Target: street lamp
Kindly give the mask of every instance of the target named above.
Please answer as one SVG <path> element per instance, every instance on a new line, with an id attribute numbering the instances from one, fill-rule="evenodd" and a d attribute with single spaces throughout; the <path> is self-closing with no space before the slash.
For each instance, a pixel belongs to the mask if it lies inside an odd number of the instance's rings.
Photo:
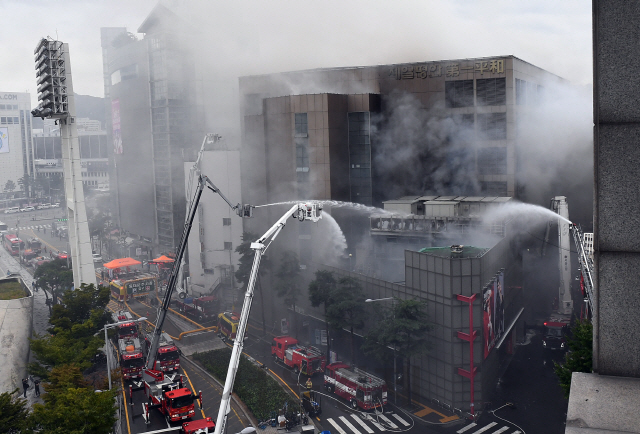
<path id="1" fill-rule="evenodd" d="M 108 341 L 107 330 L 110 328 L 117 327 L 117 326 L 132 322 L 138 322 L 143 321 L 148 319 L 145 317 L 141 317 L 137 319 L 132 321 L 122 321 L 115 323 L 105 324 L 104 328 L 105 340 L 105 352 L 107 359 L 107 367 L 109 386 L 110 391 L 112 386 L 111 383 L 111 375 L 110 356 L 111 352 L 108 346 Z"/>
<path id="2" fill-rule="evenodd" d="M 393 348 L 394 370 L 394 404 L 397 405 L 397 374 L 396 353 L 397 349 L 396 348 L 396 343 L 394 342 Z M 385 297 L 387 298 L 373 299 L 369 298 L 365 300 L 366 303 L 391 300 L 394 301 L 395 297 Z M 393 317 L 395 321 L 395 311 L 392 303 L 392 307 Z"/>

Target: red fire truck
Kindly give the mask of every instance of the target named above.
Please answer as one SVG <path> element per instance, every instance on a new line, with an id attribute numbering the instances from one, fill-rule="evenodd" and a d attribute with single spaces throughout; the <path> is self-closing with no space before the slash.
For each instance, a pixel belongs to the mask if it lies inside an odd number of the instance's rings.
<path id="1" fill-rule="evenodd" d="M 24 242 L 14 234 L 5 234 L 3 237 L 3 244 L 6 250 L 13 256 L 18 256 L 21 248 L 22 250 L 24 247 Z"/>
<path id="2" fill-rule="evenodd" d="M 326 390 L 348 400 L 350 405 L 354 409 L 361 408 L 365 410 L 381 407 L 387 403 L 387 387 L 385 381 L 379 378 L 359 369 L 351 367 L 341 362 L 337 362 L 326 366 L 324 378 L 324 385 Z"/>
<path id="3" fill-rule="evenodd" d="M 215 296 L 206 296 L 193 299 L 191 298 L 186 298 L 182 300 L 178 299 L 172 300 L 172 305 L 180 312 L 200 322 L 214 322 L 217 320 L 219 309 L 219 302 Z"/>
<path id="4" fill-rule="evenodd" d="M 154 364 L 155 365 L 150 368 L 167 373 L 169 372 L 176 371 L 180 368 L 180 353 L 178 348 L 174 344 L 172 339 L 166 332 L 162 332 L 159 343 Z M 147 335 L 145 338 L 146 351 L 150 351 L 152 335 Z"/>
<path id="5" fill-rule="evenodd" d="M 293 369 L 296 374 L 300 372 L 305 375 L 311 376 L 316 373 L 320 373 L 324 372 L 326 362 L 326 358 L 319 349 L 311 346 L 300 346 L 295 338 L 288 336 L 279 336 L 274 338 L 272 342 L 271 353 L 275 362 L 280 362 Z"/>
<path id="6" fill-rule="evenodd" d="M 120 364 L 122 375 L 125 380 L 137 378 L 142 378 L 142 370 L 144 366 L 144 355 L 138 338 L 118 339 L 118 347 L 120 355 Z"/>
<path id="7" fill-rule="evenodd" d="M 188 388 L 183 387 L 182 376 L 173 376 L 173 378 L 179 378 L 177 382 L 162 372 L 156 370 L 146 369 L 143 376 L 145 394 L 149 403 L 149 409 L 156 408 L 164 415 L 168 422 L 172 422 L 190 419 L 194 416 L 195 411 L 194 400 L 198 399 L 200 408 L 202 405 L 202 395 L 201 391 L 196 397 Z"/>
<path id="8" fill-rule="evenodd" d="M 130 312 L 126 311 L 113 312 L 112 317 L 114 322 L 118 322 L 129 321 L 129 322 L 117 326 L 117 334 L 116 339 L 138 338 L 138 327 L 136 322 L 134 322 L 133 317 Z"/>

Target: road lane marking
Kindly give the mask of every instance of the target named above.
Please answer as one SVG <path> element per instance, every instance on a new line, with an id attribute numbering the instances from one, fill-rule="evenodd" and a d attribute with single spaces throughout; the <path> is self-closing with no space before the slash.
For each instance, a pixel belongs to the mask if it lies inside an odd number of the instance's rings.
<path id="1" fill-rule="evenodd" d="M 339 419 L 350 429 L 351 429 L 354 434 L 361 434 L 359 430 L 349 422 L 345 416 L 340 416 Z"/>
<path id="2" fill-rule="evenodd" d="M 385 428 L 376 421 L 369 415 L 367 415 L 367 420 L 370 422 L 377 428 L 381 431 L 386 431 L 386 428 Z"/>
<path id="3" fill-rule="evenodd" d="M 498 430 L 493 432 L 492 434 L 499 434 L 510 429 L 510 427 L 509 426 L 505 426 L 503 427 Z"/>
<path id="4" fill-rule="evenodd" d="M 400 417 L 398 414 L 394 413 L 391 415 L 394 417 L 401 423 L 405 426 L 410 426 L 410 424 Z"/>
<path id="5" fill-rule="evenodd" d="M 390 427 L 394 429 L 398 429 L 399 427 L 389 419 L 381 413 L 378 416 L 390 426 Z"/>
<path id="6" fill-rule="evenodd" d="M 331 418 L 330 418 L 326 420 L 333 425 L 340 434 L 348 434 Z"/>
<path id="7" fill-rule="evenodd" d="M 186 376 L 189 383 L 191 387 L 193 394 L 196 394 L 194 395 L 199 396 L 194 387 L 189 377 L 189 376 L 183 366 L 180 367 Z M 202 402 L 199 402 L 199 405 L 203 419 L 207 418 L 205 416 L 205 415 Z"/>
<path id="8" fill-rule="evenodd" d="M 478 424 L 474 423 L 472 423 L 457 431 L 457 434 L 459 434 L 463 433 L 468 430 L 476 426 Z"/>
<path id="9" fill-rule="evenodd" d="M 497 425 L 497 422 L 491 422 L 491 423 L 476 431 L 475 430 L 473 434 L 479 434 L 489 430 L 490 429 L 496 425 Z"/>
<path id="10" fill-rule="evenodd" d="M 352 414 L 351 417 L 363 427 L 369 434 L 373 434 L 374 432 L 369 426 L 365 424 L 357 414 Z"/>

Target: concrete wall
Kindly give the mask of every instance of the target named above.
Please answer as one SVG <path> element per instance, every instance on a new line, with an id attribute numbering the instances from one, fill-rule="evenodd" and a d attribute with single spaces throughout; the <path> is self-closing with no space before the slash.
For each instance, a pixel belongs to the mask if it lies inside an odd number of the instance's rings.
<path id="1" fill-rule="evenodd" d="M 640 340 L 633 338 L 633 330 L 640 329 L 640 298 L 636 293 L 640 284 L 640 238 L 632 234 L 637 230 L 640 216 L 640 201 L 637 200 L 640 174 L 640 106 L 637 101 L 640 88 L 637 72 L 640 67 L 640 47 L 637 42 L 640 38 L 640 2 L 614 1 L 594 1 L 594 165 L 595 169 L 594 216 L 595 283 L 594 348 L 593 360 L 595 373 L 607 375 L 640 377 Z"/>
<path id="2" fill-rule="evenodd" d="M 25 377 L 30 348 L 28 338 L 31 338 L 33 317 L 33 295 L 20 278 L 12 277 L 3 280 L 20 281 L 28 296 L 23 298 L 12 300 L 0 300 L 0 393 L 8 392 L 17 388 L 21 389 L 21 379 Z"/>

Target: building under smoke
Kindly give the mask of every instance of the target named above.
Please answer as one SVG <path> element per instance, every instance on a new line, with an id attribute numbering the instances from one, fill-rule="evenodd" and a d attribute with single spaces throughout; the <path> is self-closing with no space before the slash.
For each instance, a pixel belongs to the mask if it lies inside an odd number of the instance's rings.
<path id="1" fill-rule="evenodd" d="M 0 92 L 0 165 L 3 169 L 0 173 L 0 187 L 4 192 L 7 181 L 12 181 L 16 189 L 20 189 L 17 180 L 25 176 L 32 176 L 34 172 L 30 106 L 31 102 L 29 93 L 17 92 Z"/>
<path id="2" fill-rule="evenodd" d="M 113 160 L 111 189 L 114 193 L 114 213 L 118 225 L 134 239 L 141 239 L 155 251 L 169 251 L 179 244 L 185 218 L 184 165 L 196 152 L 206 129 L 203 124 L 201 94 L 197 89 L 196 69 L 193 56 L 185 42 L 192 32 L 187 24 L 162 5 L 157 5 L 137 30 L 145 36 L 140 40 L 123 28 L 102 28 L 103 62 L 107 111 L 107 130 L 112 149 L 111 155 Z"/>

